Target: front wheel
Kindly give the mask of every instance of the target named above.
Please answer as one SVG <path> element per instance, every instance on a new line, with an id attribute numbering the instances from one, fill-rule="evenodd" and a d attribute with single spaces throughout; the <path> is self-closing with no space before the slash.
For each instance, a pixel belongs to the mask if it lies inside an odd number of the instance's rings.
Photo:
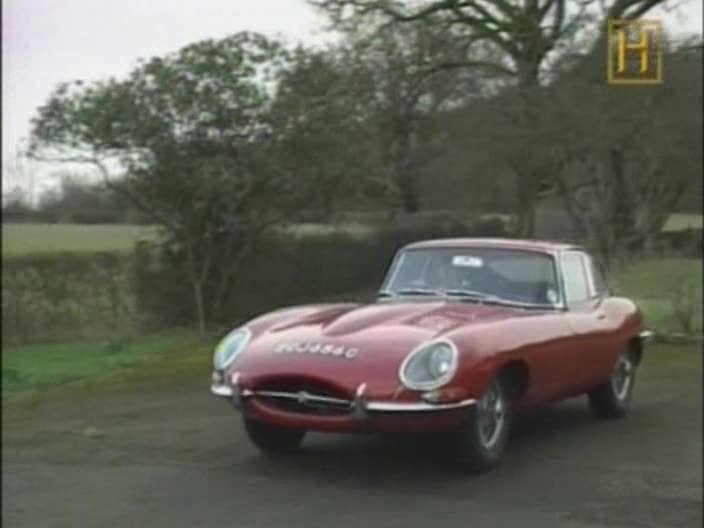
<path id="1" fill-rule="evenodd" d="M 502 456 L 508 440 L 511 422 L 511 416 L 509 412 L 509 403 L 504 389 L 498 377 L 490 385 L 474 407 L 470 411 L 465 424 L 457 431 L 453 433 L 453 440 L 455 451 L 455 459 L 465 468 L 474 472 L 480 472 L 488 469 L 498 463 Z"/>
<path id="2" fill-rule="evenodd" d="M 270 425 L 259 421 L 244 419 L 245 428 L 249 437 L 253 444 L 263 452 L 274 454 L 290 453 L 296 450 L 300 445 L 305 435 L 305 431 L 301 430 L 282 428 Z"/>
<path id="3" fill-rule="evenodd" d="M 629 408 L 635 381 L 635 374 L 636 364 L 632 353 L 626 348 L 619 356 L 609 381 L 599 386 L 588 393 L 590 407 L 597 416 L 605 418 L 619 418 L 625 416 Z"/>

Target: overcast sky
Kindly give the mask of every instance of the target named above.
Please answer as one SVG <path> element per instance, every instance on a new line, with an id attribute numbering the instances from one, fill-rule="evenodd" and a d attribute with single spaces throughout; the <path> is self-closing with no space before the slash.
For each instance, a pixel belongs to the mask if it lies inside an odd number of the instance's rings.
<path id="1" fill-rule="evenodd" d="M 223 37 L 242 30 L 249 30 L 309 43 L 323 42 L 326 38 L 322 28 L 325 21 L 303 0 L 10 0 L 2 0 L 2 150 L 3 160 L 7 160 L 17 151 L 22 139 L 28 137 L 31 119 L 39 106 L 44 103 L 57 83 L 77 79 L 94 80 L 128 73 L 140 57 L 149 57 L 172 51 L 197 40 Z"/>
<path id="2" fill-rule="evenodd" d="M 136 63 L 137 59 L 165 53 L 199 39 L 223 37 L 241 30 L 250 30 L 272 35 L 279 34 L 292 41 L 321 42 L 327 39 L 322 29 L 323 21 L 304 0 L 2 0 L 2 113 L 2 154 L 5 161 L 16 152 L 21 140 L 29 134 L 29 121 L 57 83 L 74 79 L 93 80 L 127 73 Z M 675 0 L 680 6 L 676 15 L 665 15 L 665 29 L 672 32 L 702 33 L 702 0 Z"/>

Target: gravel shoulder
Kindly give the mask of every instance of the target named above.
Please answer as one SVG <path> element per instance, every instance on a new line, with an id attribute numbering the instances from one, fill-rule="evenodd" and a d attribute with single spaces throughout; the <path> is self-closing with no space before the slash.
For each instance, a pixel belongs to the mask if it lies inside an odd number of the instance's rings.
<path id="1" fill-rule="evenodd" d="M 3 481 L 2 522 L 9 527 L 147 526 L 151 528 L 204 526 L 270 527 L 423 526 L 442 526 L 602 527 L 679 527 L 702 526 L 702 352 L 700 347 L 656 347 L 646 357 L 638 374 L 633 411 L 624 421 L 598 421 L 589 413 L 585 398 L 577 398 L 519 418 L 504 462 L 491 473 L 468 477 L 448 465 L 442 456 L 442 445 L 429 438 L 321 435 L 308 435 L 300 454 L 282 459 L 266 459 L 249 445 L 238 418 L 226 403 L 212 398 L 207 391 L 208 373 L 170 384 L 101 393 L 72 394 L 3 408 Z"/>

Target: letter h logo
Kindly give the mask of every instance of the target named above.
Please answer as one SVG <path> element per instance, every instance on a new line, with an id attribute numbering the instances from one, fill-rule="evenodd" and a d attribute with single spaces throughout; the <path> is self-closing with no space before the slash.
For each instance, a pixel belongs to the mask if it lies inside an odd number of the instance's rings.
<path id="1" fill-rule="evenodd" d="M 607 79 L 610 84 L 659 84 L 663 82 L 662 73 L 662 59 L 661 22 L 652 20 L 608 20 L 607 62 Z"/>

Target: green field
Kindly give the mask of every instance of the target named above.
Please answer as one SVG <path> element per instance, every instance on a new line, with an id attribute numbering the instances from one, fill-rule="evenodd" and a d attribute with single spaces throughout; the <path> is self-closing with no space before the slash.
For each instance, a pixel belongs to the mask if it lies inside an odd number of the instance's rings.
<path id="1" fill-rule="evenodd" d="M 82 225 L 78 224 L 45 224 L 17 223 L 17 224 L 2 224 L 2 257 L 9 257 L 30 254 L 47 253 L 63 251 L 72 252 L 126 251 L 132 249 L 136 241 L 143 239 L 153 239 L 156 235 L 155 227 L 145 226 L 110 224 Z"/>
<path id="2" fill-rule="evenodd" d="M 703 225 L 703 215 L 699 214 L 675 213 L 670 215 L 662 231 L 669 232 L 679 231 L 687 229 L 702 229 Z"/>
<path id="3" fill-rule="evenodd" d="M 120 251 L 132 249 L 136 241 L 142 239 L 150 240 L 156 238 L 156 227 L 110 224 L 83 225 L 77 224 L 18 224 L 2 224 L 2 257 L 8 257 L 31 254 L 63 251 L 72 252 Z M 365 236 L 374 230 L 374 225 L 358 220 L 340 224 L 301 223 L 283 229 L 288 232 L 300 236 L 327 234 L 332 231 L 341 230 L 360 236 Z M 662 231 L 675 231 L 691 228 L 702 229 L 702 215 L 677 213 L 670 216 Z M 483 215 L 487 217 L 495 216 L 506 219 L 505 215 Z"/>
<path id="4" fill-rule="evenodd" d="M 702 335 L 702 261 L 697 259 L 671 258 L 636 262 L 625 266 L 611 276 L 609 282 L 615 293 L 633 298 L 643 311 L 646 325 L 661 332 L 684 332 L 674 315 L 673 308 L 674 303 L 685 301 L 690 303 L 692 307 L 693 332 Z"/>

